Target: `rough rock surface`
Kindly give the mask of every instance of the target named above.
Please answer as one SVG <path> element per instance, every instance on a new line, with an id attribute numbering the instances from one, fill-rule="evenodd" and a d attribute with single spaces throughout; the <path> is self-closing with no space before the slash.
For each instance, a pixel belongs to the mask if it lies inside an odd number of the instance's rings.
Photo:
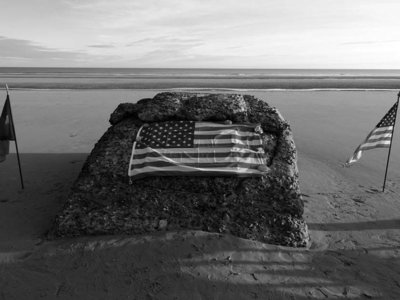
<path id="1" fill-rule="evenodd" d="M 161 93 L 150 99 L 142 99 L 135 104 L 129 103 L 120 104 L 110 117 L 111 126 L 94 147 L 83 168 L 62 211 L 56 218 L 51 237 L 118 233 L 137 234 L 162 230 L 193 229 L 225 233 L 270 243 L 293 246 L 306 246 L 309 239 L 307 227 L 303 219 L 303 202 L 300 193 L 296 160 L 296 150 L 289 124 L 282 117 L 276 109 L 271 107 L 265 102 L 248 95 L 218 94 Z M 131 150 L 137 131 L 143 123 L 156 122 L 168 120 L 232 121 L 234 123 L 260 123 L 263 130 L 264 149 L 268 159 L 269 172 L 261 177 L 243 178 L 229 177 L 147 177 L 130 184 L 127 174 Z"/>

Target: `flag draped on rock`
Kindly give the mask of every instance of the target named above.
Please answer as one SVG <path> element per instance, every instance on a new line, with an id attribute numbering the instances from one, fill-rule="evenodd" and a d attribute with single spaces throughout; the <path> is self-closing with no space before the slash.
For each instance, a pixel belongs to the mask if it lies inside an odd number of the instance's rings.
<path id="1" fill-rule="evenodd" d="M 15 140 L 14 130 L 11 115 L 11 109 L 10 102 L 8 94 L 3 108 L 2 113 L 0 117 L 0 162 L 4 161 L 6 156 L 9 152 L 9 141 L 11 140 Z"/>
<path id="2" fill-rule="evenodd" d="M 266 170 L 266 160 L 264 156 L 262 133 L 261 127 L 256 124 L 224 124 L 208 122 L 182 121 L 168 121 L 156 123 L 146 124 L 140 128 L 133 146 L 128 175 L 135 179 L 147 176 L 206 176 L 220 176 L 224 175 L 247 176 L 261 176 Z"/>
<path id="3" fill-rule="evenodd" d="M 347 160 L 346 164 L 349 165 L 357 161 L 362 157 L 362 151 L 377 148 L 389 148 L 392 140 L 393 129 L 395 124 L 398 102 L 396 102 L 380 121 L 373 130 L 369 133 L 364 142 L 359 145 L 356 149 L 352 157 Z"/>

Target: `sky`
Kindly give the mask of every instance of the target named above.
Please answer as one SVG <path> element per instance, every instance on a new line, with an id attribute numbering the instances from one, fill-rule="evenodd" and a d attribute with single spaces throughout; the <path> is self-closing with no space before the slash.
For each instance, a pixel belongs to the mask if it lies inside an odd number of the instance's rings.
<path id="1" fill-rule="evenodd" d="M 0 67 L 81 67 L 184 68 L 290 68 L 313 69 L 317 68 L 378 69 L 400 69 L 400 1 L 394 0 L 176 0 L 0 0 Z"/>

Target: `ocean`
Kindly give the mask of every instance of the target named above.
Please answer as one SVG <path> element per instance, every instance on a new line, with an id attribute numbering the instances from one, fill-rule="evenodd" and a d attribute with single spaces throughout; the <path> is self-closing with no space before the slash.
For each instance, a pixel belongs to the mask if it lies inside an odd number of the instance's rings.
<path id="1" fill-rule="evenodd" d="M 0 72 L 0 86 L 8 83 L 9 89 L 64 89 L 68 90 L 75 89 L 138 89 L 173 90 L 177 89 L 198 90 L 236 90 L 240 91 L 263 90 L 394 90 L 400 88 L 400 70 L 376 70 L 316 69 L 181 69 L 141 68 L 15 68 L 1 67 Z"/>

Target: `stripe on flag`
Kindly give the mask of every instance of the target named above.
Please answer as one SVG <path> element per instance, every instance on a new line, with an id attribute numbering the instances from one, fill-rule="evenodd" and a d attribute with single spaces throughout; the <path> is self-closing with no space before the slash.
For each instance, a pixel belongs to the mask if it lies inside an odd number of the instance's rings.
<path id="1" fill-rule="evenodd" d="M 128 175 L 135 179 L 147 176 L 174 176 L 178 175 L 203 176 L 223 176 L 227 175 L 244 176 L 261 176 L 265 171 L 259 166 L 267 164 L 263 148 L 262 133 L 258 124 L 233 124 L 229 125 L 209 122 L 179 121 L 162 122 L 147 124 L 140 128 L 133 146 L 129 167 Z"/>
<path id="2" fill-rule="evenodd" d="M 359 145 L 356 149 L 352 157 L 350 157 L 346 163 L 347 166 L 359 160 L 361 158 L 363 150 L 368 150 L 376 148 L 389 148 L 391 143 L 394 126 L 396 118 L 398 102 L 396 102 L 380 121 L 373 130 L 369 133 L 364 142 Z"/>

